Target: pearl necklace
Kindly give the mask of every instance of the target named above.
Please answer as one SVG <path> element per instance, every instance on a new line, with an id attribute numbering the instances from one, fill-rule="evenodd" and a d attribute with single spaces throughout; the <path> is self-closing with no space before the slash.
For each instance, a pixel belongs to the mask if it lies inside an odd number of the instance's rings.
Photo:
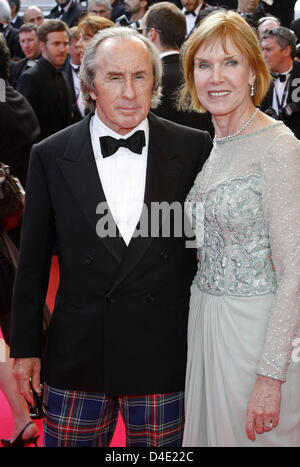
<path id="1" fill-rule="evenodd" d="M 256 116 L 259 111 L 259 107 L 258 109 L 257 107 L 254 113 L 246 123 L 236 132 L 234 134 L 219 138 L 217 137 L 214 138 L 214 142 L 218 142 L 219 143 L 228 141 L 236 137 L 237 136 L 250 125 Z"/>

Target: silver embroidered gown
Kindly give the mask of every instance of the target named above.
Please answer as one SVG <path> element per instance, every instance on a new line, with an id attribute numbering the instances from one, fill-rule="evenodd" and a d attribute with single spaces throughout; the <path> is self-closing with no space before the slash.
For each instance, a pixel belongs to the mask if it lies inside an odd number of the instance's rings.
<path id="1" fill-rule="evenodd" d="M 199 250 L 199 266 L 191 290 L 191 300 L 188 331 L 188 356 L 186 382 L 186 421 L 183 446 L 300 446 L 300 365 L 294 357 L 292 346 L 299 335 L 300 315 L 300 143 L 283 123 L 277 122 L 272 125 L 256 132 L 234 138 L 225 142 L 215 142 L 211 155 L 196 179 L 187 199 L 187 205 L 192 206 L 192 213 Z M 248 439 L 245 430 L 247 405 L 258 374 L 282 380 L 282 399 L 279 426 L 268 433 L 257 435 L 255 443 Z"/>

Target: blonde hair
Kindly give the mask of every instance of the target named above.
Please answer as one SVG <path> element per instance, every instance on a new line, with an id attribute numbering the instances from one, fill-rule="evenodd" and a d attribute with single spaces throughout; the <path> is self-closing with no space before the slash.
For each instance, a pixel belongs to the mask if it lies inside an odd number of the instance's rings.
<path id="1" fill-rule="evenodd" d="M 206 111 L 199 100 L 196 90 L 194 79 L 194 58 L 197 51 L 203 45 L 210 47 L 217 42 L 220 41 L 226 54 L 226 40 L 230 39 L 238 51 L 246 58 L 256 74 L 255 89 L 255 93 L 252 99 L 254 105 L 258 106 L 267 93 L 271 80 L 271 75 L 263 57 L 260 45 L 256 36 L 252 29 L 242 17 L 236 12 L 224 10 L 219 10 L 210 14 L 204 19 L 203 19 L 198 27 L 185 43 L 181 55 L 183 68 L 184 72 L 185 82 L 180 92 L 178 102 L 178 107 L 183 110 L 196 111 L 202 113 Z"/>

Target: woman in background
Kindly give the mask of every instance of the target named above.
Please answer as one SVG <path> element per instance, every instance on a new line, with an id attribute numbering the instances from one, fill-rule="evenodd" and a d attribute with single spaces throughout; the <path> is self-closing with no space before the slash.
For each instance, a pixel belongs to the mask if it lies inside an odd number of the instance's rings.
<path id="1" fill-rule="evenodd" d="M 185 44 L 183 52 L 183 64 L 186 83 L 181 95 L 181 107 L 201 111 L 208 110 L 212 115 L 216 135 L 211 155 L 200 172 L 187 199 L 187 208 L 191 213 L 199 249 L 199 267 L 192 286 L 188 334 L 188 356 L 186 382 L 186 418 L 184 446 L 300 446 L 300 365 L 290 360 L 300 322 L 300 143 L 283 123 L 271 119 L 256 108 L 268 90 L 270 75 L 262 56 L 258 41 L 250 26 L 235 12 L 220 10 L 208 16 Z"/>
<path id="2" fill-rule="evenodd" d="M 78 47 L 80 50 L 80 58 L 82 59 L 84 53 L 88 45 L 96 33 L 101 30 L 106 28 L 116 26 L 113 22 L 106 18 L 97 16 L 97 15 L 88 14 L 79 22 L 77 30 L 78 43 Z"/>

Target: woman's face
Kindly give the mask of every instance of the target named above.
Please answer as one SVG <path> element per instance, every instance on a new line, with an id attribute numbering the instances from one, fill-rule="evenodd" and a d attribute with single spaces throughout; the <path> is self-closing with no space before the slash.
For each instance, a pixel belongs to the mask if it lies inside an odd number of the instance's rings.
<path id="1" fill-rule="evenodd" d="M 82 32 L 82 33 L 79 34 L 79 39 L 77 45 L 79 50 L 80 56 L 81 61 L 82 59 L 83 55 L 88 46 L 88 45 L 91 41 L 93 37 L 93 35 Z"/>
<path id="2" fill-rule="evenodd" d="M 252 103 L 250 95 L 250 86 L 255 80 L 255 74 L 252 69 L 245 56 L 240 53 L 234 46 L 229 37 L 226 42 L 226 54 L 220 40 L 211 46 L 204 44 L 197 50 L 194 59 L 194 80 L 198 98 L 203 107 L 207 109 L 212 115 L 220 116 L 229 114 L 241 106 L 246 106 Z"/>

